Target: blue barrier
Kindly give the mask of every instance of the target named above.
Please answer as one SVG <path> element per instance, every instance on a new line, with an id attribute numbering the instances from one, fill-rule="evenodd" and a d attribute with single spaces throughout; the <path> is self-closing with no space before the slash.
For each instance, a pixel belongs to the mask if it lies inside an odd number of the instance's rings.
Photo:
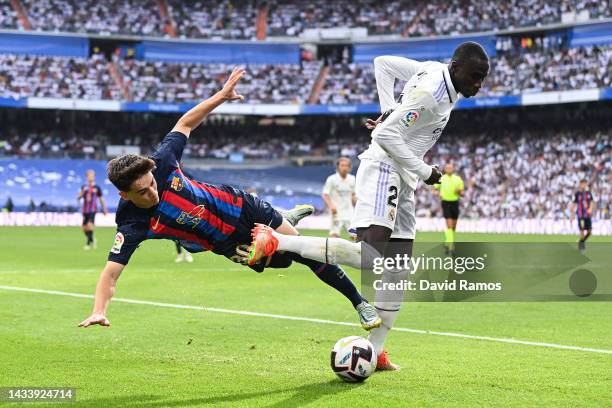
<path id="1" fill-rule="evenodd" d="M 300 49 L 298 44 L 245 43 L 202 43 L 167 41 L 144 41 L 144 59 L 174 62 L 207 63 L 248 64 L 300 64 Z"/>
<path id="2" fill-rule="evenodd" d="M 380 105 L 374 103 L 372 104 L 344 105 L 301 105 L 300 113 L 304 115 L 319 115 L 342 114 L 366 114 L 375 113 L 380 111 Z"/>
<path id="3" fill-rule="evenodd" d="M 330 105 L 319 105 L 255 104 L 227 104 L 217 110 L 219 114 L 288 116 L 297 115 L 330 115 L 375 114 L 381 111 L 378 103 L 362 104 Z M 82 102 L 82 109 L 96 111 L 97 102 L 108 104 L 113 102 L 117 106 L 112 109 L 103 109 L 110 111 L 183 113 L 194 107 L 197 103 L 172 103 L 138 102 L 98 101 L 45 98 L 24 98 L 18 99 L 0 98 L 0 107 L 28 108 L 28 101 L 35 99 L 38 103 L 35 108 L 54 109 L 73 109 Z M 508 95 L 506 96 L 485 96 L 473 98 L 465 98 L 460 100 L 454 109 L 476 109 L 500 107 L 521 106 L 526 104 L 523 95 Z M 599 100 L 605 100 L 612 99 L 612 88 L 599 89 Z M 592 92 L 586 92 L 590 95 L 578 100 L 574 94 L 571 102 L 593 102 Z M 549 93 L 529 93 L 529 98 L 540 95 L 544 97 Z M 563 101 L 556 91 L 554 98 Z M 72 102 L 66 105 L 67 100 Z"/>
<path id="4" fill-rule="evenodd" d="M 79 57 L 86 58 L 89 54 L 89 39 L 86 37 L 28 34 L 0 33 L 0 54 L 20 54 L 37 55 L 58 56 Z"/>
<path id="5" fill-rule="evenodd" d="M 0 107 L 11 107 L 18 108 L 27 107 L 27 98 L 21 98 L 17 99 L 9 98 L 0 98 Z"/>
<path id="6" fill-rule="evenodd" d="M 132 112 L 176 112 L 181 113 L 187 111 L 196 105 L 195 103 L 167 103 L 145 102 L 125 102 L 121 104 L 121 111 Z"/>
<path id="7" fill-rule="evenodd" d="M 522 99 L 521 95 L 510 95 L 512 96 L 489 97 L 485 97 L 467 98 L 461 99 L 456 103 L 455 109 L 470 109 L 477 108 L 500 107 L 517 106 L 522 105 Z"/>
<path id="8" fill-rule="evenodd" d="M 605 22 L 607 23 L 592 24 L 574 27 L 571 31 L 570 47 L 574 47 L 594 45 L 605 45 L 612 44 L 612 22 Z"/>
<path id="9" fill-rule="evenodd" d="M 355 63 L 371 63 L 375 57 L 382 55 L 393 55 L 406 57 L 417 60 L 433 60 L 446 59 L 451 57 L 456 47 L 466 41 L 474 41 L 482 45 L 491 57 L 496 56 L 496 37 L 492 35 L 484 36 L 465 36 L 450 38 L 431 40 L 425 40 L 394 42 L 366 43 L 355 43 L 354 49 L 353 59 Z"/>
<path id="10" fill-rule="evenodd" d="M 603 100 L 612 99 L 612 88 L 606 88 L 600 90 L 600 98 L 598 99 Z"/>

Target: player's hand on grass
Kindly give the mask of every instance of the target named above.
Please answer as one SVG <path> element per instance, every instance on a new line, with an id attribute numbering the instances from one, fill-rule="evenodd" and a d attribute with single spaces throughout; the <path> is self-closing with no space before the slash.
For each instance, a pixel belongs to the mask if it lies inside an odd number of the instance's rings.
<path id="1" fill-rule="evenodd" d="M 432 166 L 432 172 L 430 176 L 427 180 L 424 180 L 424 183 L 430 185 L 437 184 L 439 183 L 442 176 L 442 174 L 437 166 Z"/>
<path id="2" fill-rule="evenodd" d="M 232 71 L 228 79 L 220 92 L 221 96 L 225 99 L 229 101 L 236 100 L 244 101 L 244 96 L 236 93 L 235 88 L 237 84 L 244 75 L 246 71 L 245 69 L 236 67 Z"/>
<path id="3" fill-rule="evenodd" d="M 93 325 L 110 326 L 110 322 L 104 315 L 100 314 L 92 314 L 91 316 L 79 324 L 78 327 L 82 327 L 85 328 L 90 326 Z"/>

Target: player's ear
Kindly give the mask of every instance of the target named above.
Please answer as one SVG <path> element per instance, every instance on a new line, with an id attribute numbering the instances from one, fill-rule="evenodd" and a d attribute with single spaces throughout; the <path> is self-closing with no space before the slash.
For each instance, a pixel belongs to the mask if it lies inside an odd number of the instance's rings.
<path id="1" fill-rule="evenodd" d="M 122 199 L 127 200 L 128 195 L 127 194 L 126 192 L 120 191 L 119 190 L 119 194 Z"/>

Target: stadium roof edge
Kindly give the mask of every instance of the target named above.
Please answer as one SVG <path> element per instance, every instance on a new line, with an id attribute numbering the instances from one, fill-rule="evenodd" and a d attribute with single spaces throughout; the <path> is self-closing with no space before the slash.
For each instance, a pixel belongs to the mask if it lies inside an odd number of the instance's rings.
<path id="1" fill-rule="evenodd" d="M 85 33 L 30 31 L 7 29 L 0 29 L 0 33 L 28 35 L 38 35 L 72 37 L 95 39 L 122 40 L 131 41 L 154 41 L 190 43 L 196 43 L 252 44 L 262 43 L 271 44 L 333 44 L 372 43 L 387 41 L 399 42 L 426 41 L 434 41 L 442 39 L 475 36 L 487 36 L 492 35 L 499 36 L 533 32 L 549 31 L 583 26 L 612 23 L 612 18 L 588 20 L 583 22 L 561 23 L 516 28 L 505 30 L 498 30 L 450 35 L 415 37 L 409 38 L 397 35 L 376 35 L 353 39 L 326 40 L 322 39 L 315 40 L 296 37 L 269 37 L 264 41 L 243 40 L 176 38 L 124 35 L 106 35 Z"/>

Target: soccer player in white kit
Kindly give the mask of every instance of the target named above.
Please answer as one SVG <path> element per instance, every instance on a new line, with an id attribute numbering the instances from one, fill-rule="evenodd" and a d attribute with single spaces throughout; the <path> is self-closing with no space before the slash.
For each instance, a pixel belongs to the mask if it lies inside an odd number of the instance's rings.
<path id="1" fill-rule="evenodd" d="M 336 160 L 336 172 L 327 178 L 323 190 L 322 197 L 331 213 L 331 220 L 330 237 L 339 237 L 342 230 L 347 230 L 350 225 L 356 200 L 355 187 L 355 177 L 350 173 L 352 166 L 351 160 L 347 157 L 341 157 Z"/>
<path id="2" fill-rule="evenodd" d="M 419 62 L 401 57 L 385 56 L 374 58 L 375 73 L 382 114 L 376 121 L 368 120 L 367 127 L 373 129 L 371 146 L 360 156 L 361 162 L 356 179 L 357 201 L 352 225 L 356 230 L 359 243 L 352 243 L 344 239 L 294 236 L 281 236 L 266 226 L 259 225 L 254 229 L 249 262 L 253 262 L 276 251 L 294 251 L 304 257 L 328 263 L 339 263 L 359 268 L 363 267 L 361 255 L 373 247 L 378 254 L 390 257 L 397 255 L 412 255 L 412 244 L 415 237 L 415 216 L 414 193 L 419 179 L 430 185 L 438 183 L 442 175 L 438 168 L 424 162 L 423 157 L 439 138 L 450 117 L 450 113 L 460 95 L 470 97 L 477 94 L 489 70 L 489 61 L 485 50 L 476 42 L 463 42 L 455 51 L 449 65 L 433 61 Z M 369 337 L 378 355 L 377 370 L 396 370 L 400 367 L 391 362 L 384 347 L 384 341 L 396 318 L 403 299 L 403 291 L 377 291 L 375 305 L 383 324 L 377 329 L 372 330 Z M 399 282 L 406 278 L 408 271 L 399 269 L 383 271 L 383 283 Z M 395 79 L 407 81 L 397 104 L 393 96 Z"/>

